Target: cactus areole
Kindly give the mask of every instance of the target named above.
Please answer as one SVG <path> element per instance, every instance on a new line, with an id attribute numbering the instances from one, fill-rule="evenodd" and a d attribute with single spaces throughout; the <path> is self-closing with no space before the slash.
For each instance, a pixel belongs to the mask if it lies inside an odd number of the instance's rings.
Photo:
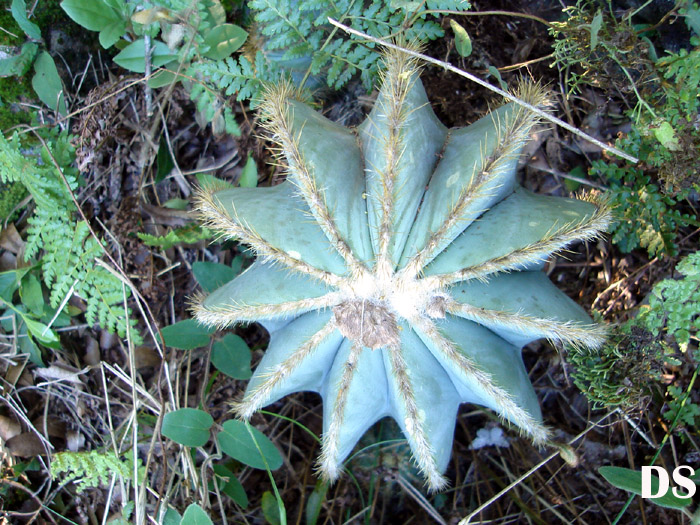
<path id="1" fill-rule="evenodd" d="M 517 186 L 515 175 L 518 156 L 538 118 L 527 110 L 510 102 L 466 128 L 448 129 L 440 123 L 430 107 L 414 61 L 400 53 L 387 55 L 383 84 L 372 112 L 357 129 L 348 129 L 331 122 L 300 101 L 289 84 L 269 89 L 262 107 L 262 117 L 288 170 L 285 183 L 265 188 L 202 188 L 197 205 L 206 223 L 224 236 L 252 246 L 259 259 L 241 275 L 196 303 L 194 313 L 202 323 L 222 327 L 258 321 L 270 332 L 271 341 L 241 401 L 234 404 L 237 415 L 247 420 L 256 410 L 296 391 L 315 391 L 323 397 L 323 432 L 319 472 L 330 481 L 338 478 L 344 461 L 364 432 L 378 420 L 389 415 L 396 420 L 406 437 L 416 463 L 431 490 L 444 488 L 458 406 L 465 402 L 487 406 L 539 444 L 548 440 L 537 399 L 520 356 L 523 344 L 542 338 L 589 347 L 601 344 L 605 330 L 591 322 L 585 311 L 553 286 L 541 269 L 546 258 L 576 240 L 593 238 L 607 227 L 610 213 L 599 202 L 537 195 Z M 539 86 L 523 83 L 515 94 L 535 106 L 544 106 L 547 98 Z"/>

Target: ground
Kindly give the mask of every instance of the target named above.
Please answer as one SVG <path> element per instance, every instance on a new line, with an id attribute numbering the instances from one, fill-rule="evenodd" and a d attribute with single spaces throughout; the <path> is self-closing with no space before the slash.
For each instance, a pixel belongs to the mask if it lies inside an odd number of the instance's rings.
<path id="1" fill-rule="evenodd" d="M 504 446 L 471 447 L 486 428 L 496 437 L 504 426 L 492 413 L 465 404 L 459 413 L 451 462 L 446 473 L 452 487 L 434 496 L 425 493 L 408 456 L 395 424 L 385 420 L 362 439 L 362 449 L 347 464 L 349 473 L 324 493 L 317 523 L 456 523 L 477 508 L 472 522 L 507 523 L 610 523 L 627 502 L 628 494 L 607 484 L 596 471 L 602 464 L 638 468 L 650 459 L 666 432 L 661 414 L 662 382 L 631 412 L 594 408 L 573 382 L 567 351 L 542 341 L 524 348 L 524 360 L 556 442 L 570 443 L 577 458 L 569 464 L 553 449 L 538 450 L 512 430 L 505 430 Z M 101 57 L 98 86 L 89 79 L 76 95 L 77 106 L 98 102 L 71 122 L 78 146 L 96 154 L 82 157 L 84 184 L 79 194 L 81 207 L 89 220 L 112 234 L 111 247 L 119 247 L 123 270 L 151 309 L 146 321 L 140 318 L 136 328 L 146 334 L 146 322 L 161 328 L 189 317 L 189 299 L 200 290 L 191 268 L 194 261 L 252 262 L 245 248 L 231 242 L 182 244 L 163 250 L 146 245 L 135 233 L 163 234 L 170 228 L 194 223 L 192 211 L 163 206 L 173 199 L 189 199 L 197 182 L 194 174 L 207 172 L 236 183 L 249 155 L 258 165 L 258 185 L 273 185 L 283 177 L 274 163 L 253 112 L 246 104 L 232 103 L 242 132 L 238 137 L 217 134 L 195 122 L 193 106 L 180 86 L 170 94 L 164 119 L 168 132 L 160 146 L 170 148 L 180 170 L 162 170 L 163 157 L 157 157 L 161 115 L 147 116 L 141 86 L 127 87 L 107 101 L 104 97 L 125 87 L 134 79 L 109 66 L 109 58 Z M 204 407 L 219 424 L 230 417 L 229 403 L 240 395 L 246 383 L 217 373 L 210 363 L 211 346 L 192 351 L 168 348 L 163 355 L 150 339 L 134 349 L 131 363 L 128 350 L 114 335 L 84 325 L 61 336 L 62 350 L 47 352 L 46 361 L 72 372 L 76 381 L 50 384 L 32 366 L 3 358 L 0 369 L 11 395 L 0 409 L 1 425 L 16 425 L 18 412 L 46 436 L 56 451 L 104 447 L 107 435 L 130 442 L 134 399 L 139 398 L 139 458 L 148 461 L 146 507 L 151 514 L 166 496 L 181 513 L 189 503 L 209 500 L 216 524 L 223 508 L 229 523 L 262 523 L 275 520 L 264 495 L 273 488 L 266 472 L 230 463 L 250 499 L 246 509 L 187 484 L 205 471 L 173 441 L 151 437 L 170 389 L 177 391 L 181 406 Z M 457 55 L 447 20 L 443 22 L 448 36 L 426 47 L 425 52 L 485 78 L 494 65 L 508 84 L 521 74 L 548 85 L 555 96 L 554 114 L 608 143 L 624 128 L 624 95 L 590 87 L 567 99 L 558 69 L 549 66 L 552 40 L 544 25 L 533 19 L 494 14 L 460 18 L 474 45 L 473 54 L 466 59 Z M 644 249 L 625 254 L 607 238 L 577 246 L 546 264 L 550 279 L 586 309 L 594 309 L 603 321 L 612 324 L 629 320 L 656 282 L 670 274 L 678 258 L 650 258 Z M 5 478 L 0 505 L 10 523 L 27 523 L 33 514 L 42 523 L 100 523 L 107 500 L 111 516 L 118 517 L 124 496 L 117 487 L 92 488 L 77 495 L 75 487 L 48 480 L 43 446 L 24 426 L 24 442 L 3 442 L 4 468 L 35 457 L 34 470 Z M 273 474 L 290 522 L 301 523 L 323 490 L 314 472 L 322 423 L 320 396 L 305 393 L 288 396 L 251 420 L 283 452 L 284 465 Z M 523 186 L 539 193 L 568 197 L 572 190 L 600 189 L 602 182 L 585 175 L 591 160 L 610 155 L 559 128 L 544 126 L 521 160 L 519 172 Z M 436 115 L 448 126 L 464 126 L 482 117 L 498 99 L 491 92 L 445 70 L 426 65 L 422 78 Z M 635 499 L 619 523 L 687 523 L 683 514 Z M 328 115 L 360 115 L 370 107 L 373 95 L 350 89 L 342 96 L 328 96 L 321 104 Z M 543 1 L 475 4 L 475 10 L 498 9 L 525 12 L 550 20 L 560 16 L 560 5 Z M 673 436 L 662 457 L 662 464 L 697 463 L 693 437 L 688 432 Z M 252 348 L 253 366 L 261 359 L 268 337 L 261 327 L 252 325 L 234 330 Z M 668 381 L 692 375 L 691 362 L 682 362 L 673 369 L 663 369 Z M 680 244 L 681 254 L 695 248 L 697 232 L 687 231 Z M 565 177 L 579 166 L 583 168 L 583 184 Z M 27 219 L 20 216 L 15 225 L 20 238 Z M 65 517 L 36 509 L 40 501 Z M 491 502 L 491 498 L 517 480 L 514 487 Z M 83 71 L 78 55 L 73 70 Z M 0 246 L 8 252 L 7 236 Z"/>

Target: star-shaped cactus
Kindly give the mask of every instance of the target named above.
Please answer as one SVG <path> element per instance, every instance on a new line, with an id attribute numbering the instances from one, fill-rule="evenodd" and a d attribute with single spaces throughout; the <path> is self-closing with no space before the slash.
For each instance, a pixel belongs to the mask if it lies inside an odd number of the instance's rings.
<path id="1" fill-rule="evenodd" d="M 270 344 L 235 412 L 246 420 L 260 408 L 296 391 L 317 391 L 323 398 L 323 429 L 320 471 L 329 481 L 338 478 L 344 460 L 367 428 L 386 415 L 395 419 L 406 436 L 416 462 L 430 489 L 443 488 L 458 406 L 465 402 L 486 406 L 521 429 L 536 443 L 545 443 L 548 434 L 520 354 L 523 345 L 540 338 L 593 347 L 601 344 L 605 330 L 593 324 L 582 308 L 553 286 L 541 269 L 546 258 L 576 240 L 593 238 L 607 227 L 610 214 L 601 203 L 537 195 L 518 187 L 515 177 L 518 156 L 538 117 L 515 103 L 506 104 L 467 128 L 446 129 L 432 112 L 413 60 L 400 53 L 388 54 L 382 88 L 371 114 L 356 130 L 334 124 L 297 99 L 294 90 L 287 84 L 269 89 L 260 112 L 288 170 L 285 183 L 265 188 L 203 188 L 197 205 L 208 226 L 255 249 L 259 258 L 247 271 L 197 303 L 193 312 L 202 323 L 222 327 L 258 321 L 270 332 Z M 546 94 L 536 85 L 522 84 L 515 95 L 538 107 L 546 104 Z"/>

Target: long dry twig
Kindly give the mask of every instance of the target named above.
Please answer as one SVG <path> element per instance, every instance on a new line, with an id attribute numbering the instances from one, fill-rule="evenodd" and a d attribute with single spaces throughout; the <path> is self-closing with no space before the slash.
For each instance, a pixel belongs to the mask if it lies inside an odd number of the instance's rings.
<path id="1" fill-rule="evenodd" d="M 400 51 L 441 67 L 466 78 L 526 108 L 541 117 L 575 134 L 607 151 L 636 164 L 640 160 L 581 131 L 575 127 L 551 115 L 499 88 L 481 79 L 446 62 L 430 57 L 426 55 L 369 35 L 351 28 L 329 17 L 328 21 L 333 25 L 349 33 L 394 50 Z"/>

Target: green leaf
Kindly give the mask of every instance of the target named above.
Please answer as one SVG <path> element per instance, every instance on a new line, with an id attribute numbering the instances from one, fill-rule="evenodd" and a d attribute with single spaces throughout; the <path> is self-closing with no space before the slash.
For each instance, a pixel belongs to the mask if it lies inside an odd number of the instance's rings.
<path id="1" fill-rule="evenodd" d="M 261 507 L 266 521 L 271 525 L 281 525 L 280 513 L 275 496 L 269 491 L 265 491 L 262 496 Z"/>
<path id="2" fill-rule="evenodd" d="M 0 59 L 0 77 L 17 76 L 22 76 L 29 70 L 38 50 L 38 45 L 31 42 L 27 42 L 21 46 L 19 54 L 2 59 Z"/>
<path id="3" fill-rule="evenodd" d="M 323 504 L 326 498 L 326 494 L 328 489 L 328 483 L 319 479 L 313 491 L 309 496 L 305 511 L 306 525 L 316 525 Z"/>
<path id="4" fill-rule="evenodd" d="M 220 491 L 227 495 L 241 507 L 244 509 L 248 506 L 249 502 L 247 495 L 244 488 L 240 482 L 229 469 L 222 465 L 214 465 L 213 469 L 215 473 L 220 479 L 217 481 Z M 213 490 L 213 483 L 209 482 L 212 485 L 211 490 Z"/>
<path id="5" fill-rule="evenodd" d="M 202 55 L 213 60 L 222 60 L 229 57 L 230 55 L 241 47 L 247 38 L 248 34 L 243 28 L 233 24 L 226 23 L 216 26 L 204 35 L 204 43 L 211 49 Z"/>
<path id="6" fill-rule="evenodd" d="M 214 344 L 211 355 L 211 362 L 218 370 L 232 378 L 242 380 L 247 380 L 252 376 L 251 365 L 251 352 L 248 346 L 242 338 L 234 334 L 228 334 Z"/>
<path id="7" fill-rule="evenodd" d="M 18 287 L 20 282 L 21 276 L 19 275 L 17 270 L 11 270 L 0 273 L 0 298 L 6 302 L 11 303 L 14 292 Z"/>
<path id="8" fill-rule="evenodd" d="M 163 336 L 167 345 L 174 348 L 189 350 L 208 345 L 210 340 L 210 336 L 215 330 L 215 328 L 207 327 L 203 326 L 193 319 L 187 319 L 166 327 L 161 330 Z"/>
<path id="9" fill-rule="evenodd" d="M 12 16 L 19 26 L 25 33 L 30 38 L 34 40 L 41 40 L 42 37 L 41 32 L 39 27 L 27 18 L 26 5 L 24 0 L 13 0 L 11 7 Z"/>
<path id="10" fill-rule="evenodd" d="M 603 18 L 602 11 L 598 10 L 591 23 L 590 28 L 590 47 L 592 52 L 595 49 L 598 43 L 598 35 L 602 25 Z"/>
<path id="11" fill-rule="evenodd" d="M 472 42 L 466 30 L 458 23 L 454 20 L 450 18 L 450 24 L 455 36 L 455 46 L 458 53 L 463 57 L 467 57 L 471 55 L 472 51 Z"/>
<path id="12" fill-rule="evenodd" d="M 212 521 L 207 514 L 199 505 L 193 503 L 188 506 L 183 515 L 180 524 L 183 525 L 213 525 Z"/>
<path id="13" fill-rule="evenodd" d="M 696 35 L 700 36 L 700 9 L 692 7 L 689 7 L 685 14 L 687 24 Z"/>
<path id="14" fill-rule="evenodd" d="M 155 182 L 161 182 L 171 171 L 174 167 L 174 163 L 164 134 L 161 138 L 158 151 L 156 158 L 157 169 L 156 171 Z"/>
<path id="15" fill-rule="evenodd" d="M 198 261 L 192 264 L 192 271 L 196 280 L 205 293 L 210 293 L 231 281 L 240 273 L 240 267 L 238 271 L 230 266 L 218 263 Z"/>
<path id="16" fill-rule="evenodd" d="M 64 116 L 67 113 L 62 83 L 60 78 L 54 61 L 47 51 L 43 51 L 38 57 L 34 65 L 35 74 L 32 80 L 32 86 L 39 97 L 48 107 Z"/>
<path id="17" fill-rule="evenodd" d="M 19 337 L 18 344 L 20 353 L 28 354 L 30 362 L 40 367 L 45 367 L 42 356 L 42 352 L 33 339 L 28 333 L 26 325 L 23 325 L 19 331 L 19 335 L 25 337 Z"/>
<path id="18" fill-rule="evenodd" d="M 239 187 L 256 187 L 258 180 L 257 166 L 255 161 L 249 153 L 247 161 L 241 173 L 239 180 Z"/>
<path id="19" fill-rule="evenodd" d="M 145 73 L 145 40 L 142 38 L 130 44 L 114 57 L 113 61 L 125 69 L 139 73 Z M 153 68 L 159 67 L 177 59 L 177 55 L 172 53 L 165 43 L 158 41 L 151 41 L 151 64 Z"/>
<path id="20" fill-rule="evenodd" d="M 282 458 L 277 448 L 265 435 L 247 423 L 236 420 L 228 420 L 223 424 L 222 429 L 217 436 L 218 441 L 222 451 L 231 457 L 252 468 L 276 470 L 282 465 Z"/>
<path id="21" fill-rule="evenodd" d="M 60 5 L 70 18 L 80 25 L 92 31 L 101 31 L 111 24 L 121 19 L 119 14 L 100 0 L 64 0 Z"/>
<path id="22" fill-rule="evenodd" d="M 234 185 L 228 182 L 221 179 L 215 177 L 207 173 L 202 173 L 200 174 L 196 174 L 195 176 L 200 186 L 205 187 L 213 186 L 220 187 L 223 189 L 229 189 L 234 188 Z"/>
<path id="23" fill-rule="evenodd" d="M 99 34 L 99 41 L 103 48 L 107 49 L 114 45 L 124 34 L 126 30 L 126 24 L 124 20 L 117 20 L 110 23 L 101 30 Z"/>
<path id="24" fill-rule="evenodd" d="M 189 204 L 189 200 L 185 199 L 177 198 L 173 198 L 163 203 L 163 207 L 165 208 L 183 211 L 186 210 Z"/>
<path id="25" fill-rule="evenodd" d="M 182 519 L 179 513 L 172 507 L 168 507 L 164 515 L 163 516 L 161 521 L 162 525 L 180 525 Z"/>
<path id="26" fill-rule="evenodd" d="M 41 343 L 49 345 L 52 343 L 56 343 L 59 341 L 57 336 L 47 325 L 23 315 L 23 320 L 25 323 L 30 334 Z"/>
<path id="27" fill-rule="evenodd" d="M 193 223 L 183 227 L 168 231 L 165 236 L 156 236 L 140 232 L 136 233 L 137 237 L 143 241 L 145 245 L 158 247 L 164 250 L 169 249 L 178 244 L 193 244 L 203 240 L 209 240 L 215 233 L 195 223 Z"/>
<path id="28" fill-rule="evenodd" d="M 214 423 L 213 418 L 208 413 L 198 409 L 190 408 L 183 408 L 168 413 L 164 416 L 160 433 L 179 444 L 190 447 L 198 447 L 206 444 L 210 436 L 210 429 Z"/>
<path id="29" fill-rule="evenodd" d="M 31 274 L 27 274 L 22 280 L 20 288 L 20 295 L 22 302 L 30 312 L 37 316 L 41 315 L 43 311 L 45 303 L 42 290 L 41 283 L 35 275 Z"/>
<path id="30" fill-rule="evenodd" d="M 496 78 L 499 83 L 500 87 L 504 90 L 508 90 L 508 88 L 507 83 L 503 80 L 499 70 L 494 66 L 489 66 L 488 69 L 488 73 L 492 76 Z"/>
<path id="31" fill-rule="evenodd" d="M 168 85 L 175 82 L 179 80 L 179 76 L 169 71 L 164 70 L 160 70 L 155 73 L 149 78 L 148 83 L 149 87 L 154 88 L 159 88 Z M 163 65 L 166 68 L 171 68 L 171 63 Z M 174 60 L 172 64 L 178 63 Z"/>
<path id="32" fill-rule="evenodd" d="M 661 144 L 670 151 L 677 151 L 681 149 L 678 139 L 673 128 L 669 122 L 665 121 L 653 129 L 654 135 Z"/>
<path id="33" fill-rule="evenodd" d="M 627 468 L 610 466 L 599 467 L 598 471 L 609 483 L 618 488 L 632 493 L 640 496 L 642 492 L 642 475 L 641 471 L 632 470 Z M 681 509 L 690 504 L 692 498 L 684 499 L 678 498 L 669 490 L 665 495 L 658 498 L 649 498 L 645 500 L 663 507 L 675 509 Z M 651 490 L 653 494 L 657 493 L 660 481 L 658 477 L 652 474 L 651 477 Z"/>

